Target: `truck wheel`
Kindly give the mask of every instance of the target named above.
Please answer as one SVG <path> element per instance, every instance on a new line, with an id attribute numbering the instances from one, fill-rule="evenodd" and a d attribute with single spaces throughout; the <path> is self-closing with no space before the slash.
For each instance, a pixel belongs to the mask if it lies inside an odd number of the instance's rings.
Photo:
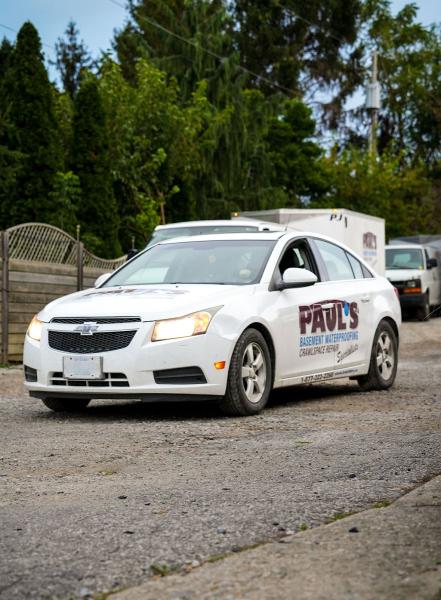
<path id="1" fill-rule="evenodd" d="M 430 309 L 429 292 L 425 292 L 427 293 L 424 296 L 423 305 L 418 308 L 417 313 L 417 317 L 419 321 L 423 321 L 430 318 Z"/>
<path id="2" fill-rule="evenodd" d="M 387 389 L 393 385 L 396 376 L 398 361 L 398 346 L 397 337 L 389 322 L 382 320 L 376 331 L 372 347 L 368 374 L 357 378 L 358 383 L 363 391 L 382 390 Z"/>
<path id="3" fill-rule="evenodd" d="M 84 410 L 90 402 L 91 399 L 77 399 L 55 398 L 43 398 L 42 401 L 48 408 L 56 412 L 78 412 Z"/>
<path id="4" fill-rule="evenodd" d="M 250 328 L 241 335 L 234 349 L 229 370 L 226 393 L 218 405 L 224 414 L 245 416 L 259 413 L 267 403 L 272 385 L 272 370 L 270 353 L 266 342 L 260 331 Z"/>

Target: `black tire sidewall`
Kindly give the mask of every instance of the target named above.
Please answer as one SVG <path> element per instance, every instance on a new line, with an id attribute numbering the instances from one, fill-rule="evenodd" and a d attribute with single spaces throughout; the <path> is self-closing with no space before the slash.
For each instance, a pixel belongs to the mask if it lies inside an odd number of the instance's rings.
<path id="1" fill-rule="evenodd" d="M 371 370 L 373 370 L 372 374 L 378 382 L 378 389 L 387 389 L 392 386 L 395 381 L 398 363 L 398 348 L 397 337 L 391 325 L 386 321 L 381 321 L 376 332 L 372 348 L 371 361 Z M 387 380 L 384 379 L 381 374 L 378 367 L 376 358 L 377 354 L 377 345 L 380 337 L 383 332 L 387 333 L 389 336 L 393 345 L 394 357 L 393 375 Z"/>
<path id="2" fill-rule="evenodd" d="M 424 302 L 422 306 L 418 309 L 417 314 L 419 320 L 421 321 L 425 320 L 429 317 L 430 313 L 430 305 L 429 294 L 427 291 L 424 296 Z"/>
<path id="3" fill-rule="evenodd" d="M 267 403 L 272 386 L 272 368 L 270 352 L 266 341 L 262 334 L 255 329 L 251 328 L 244 331 L 238 340 L 234 349 L 229 369 L 227 387 L 227 396 L 233 400 L 237 408 L 237 413 L 242 415 L 257 414 L 264 408 Z M 266 364 L 266 376 L 265 389 L 261 399 L 258 403 L 251 403 L 248 399 L 243 388 L 241 373 L 243 354 L 246 348 L 250 343 L 254 343 L 259 346 L 264 356 Z"/>

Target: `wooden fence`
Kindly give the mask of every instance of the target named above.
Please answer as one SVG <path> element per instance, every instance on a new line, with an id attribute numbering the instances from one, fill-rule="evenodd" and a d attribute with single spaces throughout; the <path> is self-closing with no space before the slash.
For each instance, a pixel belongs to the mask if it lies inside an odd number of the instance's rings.
<path id="1" fill-rule="evenodd" d="M 53 226 L 37 223 L 26 223 L 1 232 L 1 301 L 0 305 L 1 317 L 1 362 L 5 364 L 12 362 L 21 362 L 24 338 L 29 323 L 34 315 L 40 311 L 47 303 L 59 297 L 94 285 L 96 278 L 103 273 L 112 271 L 125 261 L 125 256 L 112 260 L 105 260 L 95 256 L 86 250 L 81 242 L 76 240 L 65 232 Z"/>

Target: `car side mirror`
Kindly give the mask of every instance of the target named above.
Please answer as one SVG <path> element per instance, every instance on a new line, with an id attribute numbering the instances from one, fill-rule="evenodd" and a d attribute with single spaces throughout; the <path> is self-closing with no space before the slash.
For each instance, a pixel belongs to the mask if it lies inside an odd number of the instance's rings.
<path id="1" fill-rule="evenodd" d="M 109 279 L 112 274 L 113 273 L 104 273 L 97 278 L 94 283 L 94 287 L 97 288 L 101 286 L 103 284 Z"/>
<path id="2" fill-rule="evenodd" d="M 436 258 L 429 258 L 427 261 L 427 269 L 431 269 L 436 267 L 438 266 L 438 262 Z"/>
<path id="3" fill-rule="evenodd" d="M 309 286 L 314 285 L 318 280 L 317 276 L 309 270 L 301 268 L 289 268 L 284 271 L 282 276 L 282 280 L 276 286 L 278 290 L 297 288 Z"/>

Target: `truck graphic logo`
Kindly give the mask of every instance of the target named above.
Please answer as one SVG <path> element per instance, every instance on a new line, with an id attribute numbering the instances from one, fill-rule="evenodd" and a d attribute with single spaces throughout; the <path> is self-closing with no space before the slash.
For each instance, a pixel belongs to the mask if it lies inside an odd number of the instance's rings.
<path id="1" fill-rule="evenodd" d="M 364 249 L 375 250 L 377 249 L 377 236 L 371 232 L 367 232 L 363 234 L 363 247 Z"/>

